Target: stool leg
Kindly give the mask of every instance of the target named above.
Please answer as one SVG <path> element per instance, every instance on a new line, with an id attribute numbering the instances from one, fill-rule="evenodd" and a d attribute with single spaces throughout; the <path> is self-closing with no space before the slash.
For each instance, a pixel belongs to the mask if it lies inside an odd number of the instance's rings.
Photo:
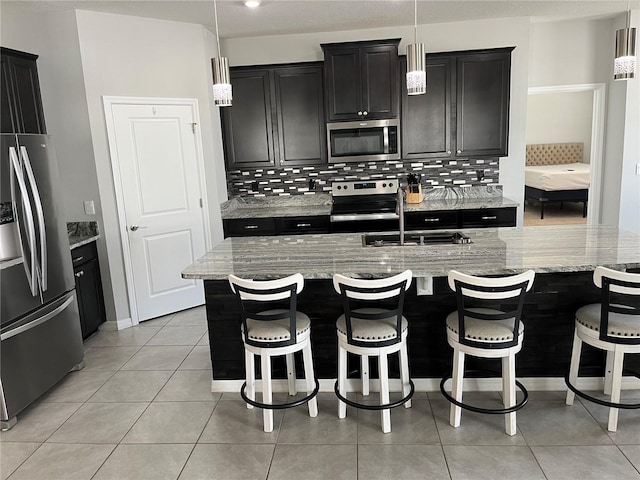
<path id="1" fill-rule="evenodd" d="M 246 349 L 245 352 L 245 361 L 246 383 L 246 394 L 249 399 L 255 400 L 255 367 L 254 354 Z M 254 409 L 253 405 L 247 404 L 247 409 Z"/>
<path id="2" fill-rule="evenodd" d="M 616 348 L 613 353 L 613 366 L 611 396 L 611 403 L 619 403 L 620 399 L 624 353 L 623 349 Z M 610 408 L 608 426 L 608 430 L 613 432 L 617 431 L 618 415 L 619 408 Z"/>
<path id="3" fill-rule="evenodd" d="M 581 354 L 582 345 L 582 341 L 579 337 L 576 330 L 574 333 L 574 337 L 571 358 L 571 362 L 569 374 L 569 380 L 571 384 L 577 387 L 577 382 L 580 358 Z M 575 397 L 575 393 L 568 388 L 567 391 L 566 401 L 566 405 L 573 405 Z"/>
<path id="4" fill-rule="evenodd" d="M 503 403 L 506 409 L 507 408 L 514 406 L 516 402 L 515 379 L 515 354 L 502 358 L 503 395 Z M 505 414 L 505 429 L 507 434 L 512 436 L 517 433 L 516 420 L 516 412 L 513 412 Z"/>
<path id="5" fill-rule="evenodd" d="M 379 368 L 380 390 L 380 404 L 389 404 L 389 390 L 388 367 L 388 360 L 386 352 L 379 355 Z M 383 433 L 389 433 L 391 430 L 390 413 L 390 409 L 381 410 L 381 420 Z"/>
<path id="6" fill-rule="evenodd" d="M 452 391 L 451 396 L 456 400 L 460 402 L 462 399 L 462 391 L 464 376 L 464 365 L 465 353 L 454 349 L 453 366 Z M 450 425 L 454 427 L 459 427 L 461 419 L 461 407 L 451 404 L 450 411 Z"/>
<path id="7" fill-rule="evenodd" d="M 408 358 L 407 345 L 404 341 L 400 351 L 400 355 L 401 377 L 403 397 L 406 397 L 410 392 L 410 382 L 409 371 Z M 411 408 L 411 399 L 404 404 L 404 408 Z"/>
<path id="8" fill-rule="evenodd" d="M 307 394 L 311 394 L 315 387 L 315 377 L 310 343 L 307 343 L 303 350 L 303 357 Z M 308 402 L 309 413 L 310 417 L 315 417 L 318 415 L 317 398 L 315 397 Z"/>
<path id="9" fill-rule="evenodd" d="M 295 360 L 293 352 L 286 355 L 286 360 L 288 383 L 289 395 L 293 396 L 297 394 L 296 383 L 296 379 Z"/>
<path id="10" fill-rule="evenodd" d="M 338 390 L 342 396 L 346 397 L 346 380 L 347 372 L 346 374 L 347 364 L 347 351 L 339 345 L 338 372 Z M 338 416 L 341 420 L 346 417 L 346 404 L 339 400 L 339 409 Z"/>
<path id="11" fill-rule="evenodd" d="M 262 397 L 262 403 L 267 404 L 272 404 L 271 365 L 271 361 L 270 356 L 266 354 L 262 354 L 261 357 L 262 384 L 263 388 Z M 273 432 L 273 409 L 263 409 L 264 432 Z"/>
<path id="12" fill-rule="evenodd" d="M 606 395 L 611 395 L 612 391 L 613 366 L 614 355 L 614 351 L 607 351 L 606 360 L 605 372 L 604 385 L 604 389 L 603 393 Z"/>
<path id="13" fill-rule="evenodd" d="M 370 392 L 369 387 L 369 357 L 366 355 L 361 355 L 361 371 L 362 393 L 363 396 L 368 396 Z"/>

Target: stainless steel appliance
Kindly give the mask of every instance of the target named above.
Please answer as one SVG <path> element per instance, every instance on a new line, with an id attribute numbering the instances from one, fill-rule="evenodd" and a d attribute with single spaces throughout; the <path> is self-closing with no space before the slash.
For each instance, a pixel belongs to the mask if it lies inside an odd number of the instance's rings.
<path id="1" fill-rule="evenodd" d="M 58 169 L 51 138 L 45 135 L 16 135 L 2 134 L 1 138 L 0 169 L 0 202 L 2 209 L 2 234 L 1 238 L 3 255 L 0 261 L 1 298 L 0 309 L 0 426 L 4 431 L 15 424 L 17 414 L 61 379 L 71 370 L 81 368 L 84 357 L 74 279 L 65 221 L 62 210 Z"/>
<path id="2" fill-rule="evenodd" d="M 399 182 L 397 178 L 389 178 L 385 179 L 332 182 L 332 195 L 333 201 L 330 219 L 332 232 L 366 232 L 399 230 L 399 216 L 396 211 L 397 199 L 397 193 Z"/>
<path id="3" fill-rule="evenodd" d="M 397 119 L 327 123 L 327 130 L 328 154 L 329 163 L 375 161 L 396 160 L 400 159 L 399 136 L 399 123 Z"/>

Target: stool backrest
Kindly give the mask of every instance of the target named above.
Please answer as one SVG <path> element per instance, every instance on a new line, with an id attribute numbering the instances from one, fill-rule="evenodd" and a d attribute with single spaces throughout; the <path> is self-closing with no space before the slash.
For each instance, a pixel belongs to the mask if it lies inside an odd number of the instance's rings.
<path id="1" fill-rule="evenodd" d="M 401 342 L 403 308 L 405 293 L 411 284 L 412 278 L 412 270 L 407 270 L 399 274 L 384 279 L 356 279 L 337 274 L 333 278 L 334 289 L 341 295 L 347 330 L 347 341 L 352 345 L 372 347 L 380 347 L 395 344 Z M 352 318 L 369 321 L 378 321 L 386 319 L 395 319 L 396 337 L 378 342 L 368 341 L 360 341 L 353 338 Z M 381 307 L 380 301 L 388 300 L 391 305 L 384 305 L 382 311 L 373 312 L 361 311 L 362 308 Z M 354 315 L 354 309 L 359 311 Z"/>
<path id="2" fill-rule="evenodd" d="M 249 279 L 244 279 L 230 274 L 228 279 L 232 290 L 236 295 L 241 306 L 241 320 L 245 335 L 245 342 L 251 345 L 263 347 L 278 347 L 296 344 L 296 322 L 297 294 L 303 290 L 304 284 L 304 279 L 300 273 L 295 274 L 284 278 L 274 280 L 256 281 Z M 262 321 L 289 320 L 289 326 L 290 338 L 286 340 L 268 342 L 251 340 L 248 334 L 247 319 Z M 281 308 L 280 312 L 265 313 L 265 303 L 281 302 L 288 300 L 288 308 Z"/>
<path id="3" fill-rule="evenodd" d="M 610 313 L 636 316 L 638 322 L 640 322 L 640 274 L 616 271 L 599 265 L 595 270 L 593 278 L 596 286 L 602 289 L 601 311 L 599 336 L 601 340 L 614 343 L 625 344 L 640 344 L 640 337 L 628 337 L 609 334 L 609 317 Z"/>
<path id="4" fill-rule="evenodd" d="M 510 276 L 490 278 L 474 276 L 451 270 L 448 275 L 449 287 L 456 292 L 458 319 L 458 329 L 459 343 L 469 346 L 488 349 L 495 348 L 507 348 L 517 345 L 525 295 L 532 287 L 535 275 L 534 270 L 529 270 L 520 274 Z M 484 321 L 513 320 L 512 340 L 505 341 L 499 340 L 494 342 L 476 341 L 466 338 L 465 322 L 468 318 Z M 493 305 L 506 299 L 511 303 L 515 303 L 515 308 L 505 311 L 500 308 L 490 308 L 498 312 L 488 311 L 487 304 Z"/>

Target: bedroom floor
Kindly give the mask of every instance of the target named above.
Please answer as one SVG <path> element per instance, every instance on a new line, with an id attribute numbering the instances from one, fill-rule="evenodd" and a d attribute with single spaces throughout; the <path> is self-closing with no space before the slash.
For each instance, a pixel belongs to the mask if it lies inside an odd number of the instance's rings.
<path id="1" fill-rule="evenodd" d="M 582 217 L 583 206 L 582 202 L 564 202 L 561 210 L 559 202 L 545 204 L 545 218 L 540 220 L 540 203 L 527 201 L 525 204 L 524 215 L 524 226 L 538 226 L 568 224 L 587 224 L 587 218 Z"/>

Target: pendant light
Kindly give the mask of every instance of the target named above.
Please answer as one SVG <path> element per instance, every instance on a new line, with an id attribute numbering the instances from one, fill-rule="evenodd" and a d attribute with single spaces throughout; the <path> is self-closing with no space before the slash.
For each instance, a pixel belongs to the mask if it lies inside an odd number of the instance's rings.
<path id="1" fill-rule="evenodd" d="M 425 94 L 427 85 L 425 61 L 425 54 L 424 43 L 417 43 L 417 0 L 414 0 L 414 43 L 407 45 L 407 71 L 406 78 L 408 95 L 416 95 Z"/>
<path id="2" fill-rule="evenodd" d="M 214 11 L 216 35 L 217 46 L 218 52 L 218 56 L 212 59 L 213 77 L 213 90 L 214 104 L 221 107 L 232 105 L 232 86 L 230 82 L 229 63 L 227 58 L 220 55 L 220 43 L 218 29 L 217 9 L 216 0 L 214 0 Z"/>
<path id="3" fill-rule="evenodd" d="M 614 80 L 631 79 L 635 77 L 637 59 L 636 54 L 636 28 L 630 28 L 630 19 L 629 0 L 628 1 L 626 28 L 620 29 L 616 31 L 616 43 L 614 69 Z"/>

